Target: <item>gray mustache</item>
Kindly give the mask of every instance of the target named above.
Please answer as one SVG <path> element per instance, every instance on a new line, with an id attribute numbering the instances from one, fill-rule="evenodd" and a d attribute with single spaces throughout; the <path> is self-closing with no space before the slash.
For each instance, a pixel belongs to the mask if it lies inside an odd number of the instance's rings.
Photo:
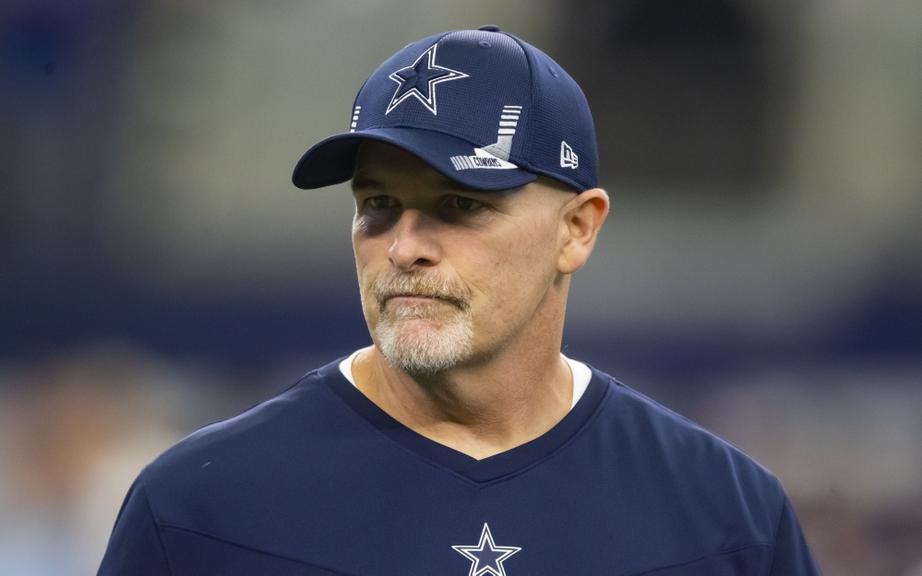
<path id="1" fill-rule="evenodd" d="M 461 286 L 441 278 L 432 276 L 400 275 L 380 279 L 374 283 L 372 290 L 379 305 L 382 309 L 389 299 L 399 296 L 414 296 L 436 298 L 446 301 L 465 311 L 469 308 L 469 301 L 467 293 Z"/>

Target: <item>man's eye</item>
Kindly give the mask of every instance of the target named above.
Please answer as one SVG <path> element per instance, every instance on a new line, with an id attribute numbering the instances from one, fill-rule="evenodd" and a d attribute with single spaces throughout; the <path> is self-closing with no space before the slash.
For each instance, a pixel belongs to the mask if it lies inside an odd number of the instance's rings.
<path id="1" fill-rule="evenodd" d="M 365 207 L 375 210 L 382 210 L 393 207 L 395 205 L 395 201 L 390 196 L 382 195 L 375 196 L 365 199 Z"/>
<path id="2" fill-rule="evenodd" d="M 480 202 L 471 198 L 463 196 L 451 196 L 449 199 L 449 206 L 453 209 L 463 212 L 471 212 L 482 208 L 484 205 Z"/>

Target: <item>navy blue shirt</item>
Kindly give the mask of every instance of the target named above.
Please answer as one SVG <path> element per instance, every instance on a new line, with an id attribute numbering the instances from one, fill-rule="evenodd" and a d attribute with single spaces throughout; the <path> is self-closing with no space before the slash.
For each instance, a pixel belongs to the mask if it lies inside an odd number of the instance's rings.
<path id="1" fill-rule="evenodd" d="M 165 452 L 141 472 L 122 506 L 99 575 L 220 576 L 286 575 L 418 576 L 729 576 L 733 575 L 800 576 L 818 574 L 792 508 L 775 476 L 734 447 L 596 369 L 581 400 L 554 428 L 531 442 L 479 461 L 418 435 L 384 413 L 342 376 L 335 362 L 307 374 L 290 389 L 236 417 L 202 428 Z"/>

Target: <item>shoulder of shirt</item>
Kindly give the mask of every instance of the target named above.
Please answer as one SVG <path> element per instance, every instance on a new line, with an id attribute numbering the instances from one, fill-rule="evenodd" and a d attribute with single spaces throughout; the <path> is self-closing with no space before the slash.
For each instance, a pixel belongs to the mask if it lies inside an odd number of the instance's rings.
<path id="1" fill-rule="evenodd" d="M 264 446 L 270 449 L 278 441 L 291 436 L 292 430 L 301 427 L 309 427 L 328 412 L 330 397 L 325 386 L 321 386 L 323 379 L 322 372 L 336 366 L 338 361 L 308 372 L 283 391 L 246 409 L 237 415 L 202 426 L 166 450 L 145 468 L 141 475 L 153 482 L 182 475 L 185 471 L 194 470 L 210 465 L 212 458 Z"/>
<path id="2" fill-rule="evenodd" d="M 646 462 L 680 471 L 683 481 L 692 484 L 722 484 L 714 481 L 720 478 L 729 481 L 728 486 L 739 484 L 746 490 L 755 490 L 777 504 L 784 496 L 780 481 L 774 474 L 738 446 L 611 376 L 593 367 L 594 376 L 608 380 L 611 390 L 603 408 L 608 414 L 605 425 L 610 433 L 623 436 L 629 447 L 634 447 Z"/>

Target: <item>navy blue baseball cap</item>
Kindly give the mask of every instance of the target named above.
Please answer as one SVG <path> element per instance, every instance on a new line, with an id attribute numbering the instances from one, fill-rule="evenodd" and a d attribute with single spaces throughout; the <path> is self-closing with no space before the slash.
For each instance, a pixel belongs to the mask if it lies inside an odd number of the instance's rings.
<path id="1" fill-rule="evenodd" d="M 349 131 L 326 138 L 306 151 L 295 168 L 292 181 L 300 188 L 311 189 L 344 182 L 352 178 L 359 144 L 368 139 L 389 143 L 418 156 L 440 173 L 464 186 L 487 191 L 521 187 L 542 175 L 561 181 L 579 191 L 597 187 L 597 149 L 594 126 L 586 98 L 574 79 L 544 52 L 494 26 L 484 26 L 479 29 L 442 32 L 411 43 L 382 63 L 363 84 L 353 104 Z"/>

